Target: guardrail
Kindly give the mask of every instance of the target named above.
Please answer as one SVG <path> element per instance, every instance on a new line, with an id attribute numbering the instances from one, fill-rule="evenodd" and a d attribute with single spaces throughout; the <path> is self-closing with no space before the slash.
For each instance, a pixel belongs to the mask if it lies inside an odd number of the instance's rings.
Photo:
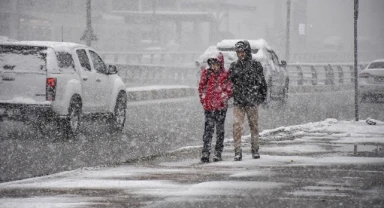
<path id="1" fill-rule="evenodd" d="M 302 63 L 300 64 L 288 64 L 286 68 L 289 74 L 290 80 L 290 84 L 293 85 L 341 85 L 354 83 L 355 75 L 354 64 L 346 63 L 334 63 L 330 64 L 310 63 Z M 358 63 L 358 70 L 361 71 L 366 67 L 367 63 Z"/>
<path id="2" fill-rule="evenodd" d="M 329 52 L 306 52 L 292 53 L 289 59 L 291 63 L 299 62 L 316 63 L 318 63 L 349 62 L 350 62 L 354 60 L 354 53 L 352 52 L 335 52 L 331 51 Z M 384 51 L 375 51 L 365 52 L 361 51 L 358 53 L 358 57 L 359 61 L 368 62 L 369 62 L 376 59 L 380 59 L 384 57 Z"/>
<path id="3" fill-rule="evenodd" d="M 155 52 L 102 52 L 100 53 L 102 57 L 106 62 L 118 64 L 132 64 L 139 65 L 146 64 L 167 65 L 194 64 L 196 60 L 203 52 L 159 52 L 153 51 Z M 311 63 L 323 63 L 346 62 L 352 62 L 354 59 L 354 54 L 350 52 L 305 52 L 301 53 L 292 53 L 290 57 L 290 63 L 302 62 Z M 375 59 L 379 59 L 384 57 L 384 51 L 377 51 L 375 52 L 359 52 L 359 61 L 367 62 L 371 61 Z"/>
<path id="4" fill-rule="evenodd" d="M 135 65 L 121 64 L 117 64 L 118 73 L 122 78 L 125 83 L 127 87 L 134 87 L 150 85 L 185 85 L 193 87 L 197 86 L 197 81 L 199 77 L 199 71 L 194 68 L 186 66 L 171 66 L 149 65 Z"/>
<path id="5" fill-rule="evenodd" d="M 198 57 L 202 53 L 194 52 L 123 52 L 106 52 L 100 53 L 103 59 L 107 62 L 119 64 L 134 64 L 138 65 L 143 64 L 172 65 L 175 65 L 189 63 L 193 63 Z"/>
<path id="6" fill-rule="evenodd" d="M 119 74 L 123 79 L 127 86 L 163 85 L 185 85 L 193 87 L 197 86 L 200 71 L 194 67 L 180 66 L 143 65 L 116 64 L 119 70 Z M 305 86 L 326 85 L 346 85 L 354 83 L 354 65 L 351 63 L 334 63 L 330 64 L 312 63 L 303 63 L 301 64 L 288 64 L 286 68 L 289 74 L 290 82 L 290 86 L 300 86 L 307 85 Z M 359 70 L 365 69 L 366 63 L 359 63 Z"/>

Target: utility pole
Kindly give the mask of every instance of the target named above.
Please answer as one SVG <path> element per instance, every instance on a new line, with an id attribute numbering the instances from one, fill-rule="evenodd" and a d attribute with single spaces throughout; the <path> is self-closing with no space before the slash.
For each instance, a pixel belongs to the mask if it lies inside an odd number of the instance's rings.
<path id="1" fill-rule="evenodd" d="M 289 62 L 290 54 L 290 23 L 291 19 L 290 16 L 291 10 L 290 12 L 291 8 L 291 0 L 287 0 L 287 11 L 286 28 L 286 50 L 285 54 L 287 63 Z"/>
<path id="2" fill-rule="evenodd" d="M 80 39 L 81 40 L 85 40 L 87 46 L 91 46 L 91 42 L 97 40 L 97 37 L 94 35 L 91 23 L 92 18 L 91 11 L 91 0 L 87 0 L 86 7 L 86 29 L 83 35 Z"/>
<path id="3" fill-rule="evenodd" d="M 358 106 L 359 98 L 358 77 L 358 57 L 357 38 L 357 26 L 358 14 L 359 0 L 354 0 L 354 59 L 355 85 L 355 120 L 358 121 L 359 119 L 359 104 Z"/>
<path id="4" fill-rule="evenodd" d="M 152 31 L 152 45 L 153 47 L 156 42 L 157 44 L 157 34 L 158 36 L 157 31 L 158 25 L 157 25 L 158 23 L 156 14 L 157 6 L 157 2 L 158 1 L 154 0 L 152 2 Z"/>
<path id="5" fill-rule="evenodd" d="M 21 14 L 19 6 L 20 6 L 19 1 L 20 0 L 15 0 L 17 1 L 10 1 L 11 9 L 9 25 L 9 35 L 8 33 L 9 39 L 21 40 L 27 38 L 20 35 L 20 20 Z"/>

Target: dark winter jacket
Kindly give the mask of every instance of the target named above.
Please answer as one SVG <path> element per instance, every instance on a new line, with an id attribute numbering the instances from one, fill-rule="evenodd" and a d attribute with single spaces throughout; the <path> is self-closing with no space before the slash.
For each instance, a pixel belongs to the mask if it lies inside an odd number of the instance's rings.
<path id="1" fill-rule="evenodd" d="M 267 84 L 263 72 L 263 68 L 260 62 L 252 59 L 251 49 L 249 45 L 249 50 L 246 50 L 247 57 L 242 61 L 238 60 L 232 63 L 231 64 L 229 69 L 230 73 L 230 79 L 232 83 L 232 92 L 234 99 L 234 106 L 256 106 L 264 102 L 266 98 L 267 92 Z"/>
<path id="2" fill-rule="evenodd" d="M 206 69 L 205 67 L 202 71 L 198 89 L 200 101 L 202 103 L 204 110 L 213 111 L 227 109 L 228 100 L 231 96 L 232 90 L 231 82 L 229 80 L 229 73 L 224 67 L 224 60 L 223 56 L 220 52 L 217 58 L 219 61 L 221 67 L 218 72 L 214 72 L 211 68 Z"/>

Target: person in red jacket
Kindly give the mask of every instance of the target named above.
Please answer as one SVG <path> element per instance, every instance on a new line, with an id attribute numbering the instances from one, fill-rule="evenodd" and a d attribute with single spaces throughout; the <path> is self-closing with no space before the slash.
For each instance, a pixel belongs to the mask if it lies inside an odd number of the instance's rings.
<path id="1" fill-rule="evenodd" d="M 209 68 L 203 68 L 202 71 L 198 89 L 199 93 L 200 101 L 203 106 L 205 114 L 205 125 L 203 139 L 203 145 L 201 161 L 205 163 L 209 161 L 211 146 L 211 142 L 215 126 L 216 128 L 216 143 L 213 161 L 222 161 L 221 154 L 223 150 L 224 132 L 224 126 L 226 114 L 228 106 L 228 100 L 231 96 L 232 90 L 231 82 L 229 80 L 229 71 L 224 68 L 224 59 L 223 55 L 220 51 L 217 55 L 214 55 L 207 60 Z"/>

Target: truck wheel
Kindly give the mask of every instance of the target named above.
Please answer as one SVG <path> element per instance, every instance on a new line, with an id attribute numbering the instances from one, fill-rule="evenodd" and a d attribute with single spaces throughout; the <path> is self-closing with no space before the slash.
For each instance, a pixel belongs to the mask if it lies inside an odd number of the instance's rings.
<path id="1" fill-rule="evenodd" d="M 69 106 L 68 115 L 63 121 L 63 125 L 65 136 L 67 136 L 67 138 L 74 137 L 79 133 L 80 126 L 81 120 L 81 106 L 82 108 L 81 101 L 78 99 L 72 99 Z"/>
<path id="2" fill-rule="evenodd" d="M 118 132 L 118 133 L 122 132 L 123 129 L 125 124 L 126 118 L 126 112 L 127 98 L 125 93 L 119 93 L 118 97 L 117 98 L 116 103 L 113 114 L 108 120 L 109 129 L 111 133 Z"/>

